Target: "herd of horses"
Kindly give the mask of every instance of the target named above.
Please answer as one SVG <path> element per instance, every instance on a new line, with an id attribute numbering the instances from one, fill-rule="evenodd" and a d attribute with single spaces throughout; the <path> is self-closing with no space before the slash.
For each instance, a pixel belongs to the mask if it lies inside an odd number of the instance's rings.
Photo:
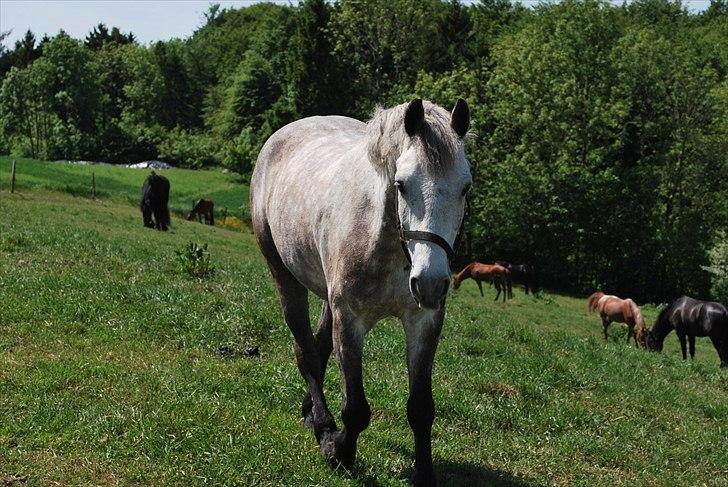
<path id="1" fill-rule="evenodd" d="M 142 195 L 140 203 L 140 208 L 142 213 L 144 226 L 150 228 L 155 228 L 158 230 L 167 231 L 170 224 L 170 214 L 168 205 L 170 189 L 170 184 L 167 178 L 152 171 L 145 180 L 142 187 Z M 191 211 L 187 215 L 186 220 L 192 220 L 197 216 L 199 223 L 204 218 L 206 224 L 214 226 L 214 203 L 211 199 L 203 199 L 194 200 Z"/>
<path id="2" fill-rule="evenodd" d="M 607 329 L 612 322 L 623 323 L 628 327 L 627 343 L 633 337 L 636 345 L 651 351 L 662 351 L 665 337 L 674 330 L 680 342 L 683 359 L 687 360 L 687 345 L 689 341 L 691 359 L 695 357 L 695 337 L 709 337 L 718 354 L 721 367 L 728 367 L 728 308 L 721 303 L 698 300 L 684 295 L 664 307 L 659 313 L 651 330 L 647 328 L 639 307 L 630 299 L 622 299 L 616 296 L 595 292 L 587 299 L 589 312 L 598 311 L 602 321 L 605 340 L 608 338 Z"/>
<path id="3" fill-rule="evenodd" d="M 587 297 L 587 308 L 590 313 L 598 311 L 602 321 L 604 339 L 608 340 L 608 328 L 611 323 L 623 323 L 627 325 L 627 343 L 632 339 L 636 345 L 651 351 L 662 351 L 665 337 L 674 329 L 681 345 L 683 359 L 687 359 L 687 347 L 688 343 L 691 359 L 695 354 L 695 337 L 709 337 L 719 356 L 721 367 L 728 367 L 728 309 L 720 303 L 699 300 L 686 296 L 680 297 L 661 310 L 652 329 L 648 329 L 639 306 L 631 299 L 624 299 L 598 291 Z M 455 290 L 459 288 L 463 279 L 474 279 L 483 297 L 482 281 L 493 284 L 497 292 L 495 298 L 497 302 L 502 291 L 503 301 L 513 297 L 512 288 L 512 281 L 523 283 L 527 295 L 529 288 L 536 293 L 533 267 L 526 265 L 514 265 L 498 260 L 495 264 L 470 263 L 453 277 L 452 286 Z"/>
<path id="4" fill-rule="evenodd" d="M 432 456 L 431 435 L 435 411 L 432 389 L 433 362 L 444 320 L 448 287 L 458 288 L 464 279 L 473 279 L 483 295 L 482 282 L 493 283 L 497 292 L 495 299 L 512 297 L 512 282 L 523 283 L 526 293 L 538 291 L 533 268 L 499 261 L 492 264 L 471 263 L 453 277 L 450 272 L 454 243 L 462 226 L 472 175 L 464 151 L 470 125 L 470 111 L 466 102 L 459 98 L 451 111 L 419 98 L 389 109 L 378 108 L 368 123 L 342 116 L 317 116 L 294 121 L 275 132 L 264 144 L 257 159 L 250 182 L 250 205 L 254 235 L 275 283 L 285 321 L 293 336 L 297 366 L 308 388 L 300 406 L 304 424 L 312 429 L 321 453 L 333 464 L 350 468 L 355 462 L 358 438 L 370 423 L 371 409 L 364 390 L 362 361 L 365 336 L 381 318 L 398 317 L 404 328 L 409 391 L 406 409 L 408 422 L 414 433 L 414 461 L 413 484 L 417 486 L 435 484 Z M 710 336 L 720 355 L 722 365 L 728 365 L 728 314 L 722 305 L 681 298 L 663 310 L 651 330 L 647 329 L 638 306 L 632 301 L 596 293 L 589 298 L 589 310 L 599 310 L 605 331 L 611 322 L 627 322 L 634 340 L 652 350 L 660 350 L 665 336 L 674 328 L 680 338 L 685 356 L 685 337 L 689 339 L 693 356 L 695 336 Z M 169 181 L 152 173 L 144 183 L 141 205 L 145 225 L 166 231 L 169 224 Z M 324 392 L 325 370 L 333 353 L 342 377 L 341 423 L 340 427 L 329 409 Z M 308 302 L 309 292 L 323 300 L 315 332 L 311 327 Z M 212 201 L 198 200 L 187 218 L 202 215 L 212 225 Z"/>

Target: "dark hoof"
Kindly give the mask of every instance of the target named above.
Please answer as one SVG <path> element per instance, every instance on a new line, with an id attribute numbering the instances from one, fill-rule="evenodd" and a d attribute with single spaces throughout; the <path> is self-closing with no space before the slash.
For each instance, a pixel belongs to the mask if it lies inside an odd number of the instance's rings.
<path id="1" fill-rule="evenodd" d="M 353 467 L 356 453 L 354 449 L 346 448 L 342 440 L 342 435 L 339 431 L 335 431 L 324 434 L 321 439 L 319 447 L 320 451 L 328 460 L 332 467 L 336 467 L 341 466 L 349 470 Z"/>

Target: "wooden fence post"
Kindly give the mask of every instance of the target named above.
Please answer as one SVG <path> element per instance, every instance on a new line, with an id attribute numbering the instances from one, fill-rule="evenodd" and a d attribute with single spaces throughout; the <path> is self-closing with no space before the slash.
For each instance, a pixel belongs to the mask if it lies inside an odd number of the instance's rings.
<path id="1" fill-rule="evenodd" d="M 16 181 L 16 162 L 15 158 L 12 162 L 11 175 L 11 193 L 14 193 L 15 189 Z"/>
<path id="2" fill-rule="evenodd" d="M 92 196 L 95 201 L 96 198 L 96 189 L 95 172 L 92 172 Z"/>

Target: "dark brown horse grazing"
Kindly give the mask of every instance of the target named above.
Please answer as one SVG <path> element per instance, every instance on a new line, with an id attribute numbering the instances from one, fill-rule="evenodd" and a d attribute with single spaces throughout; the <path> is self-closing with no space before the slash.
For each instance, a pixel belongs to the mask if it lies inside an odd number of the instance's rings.
<path id="1" fill-rule="evenodd" d="M 145 227 L 166 231 L 170 223 L 170 215 L 168 205 L 170 186 L 168 179 L 153 172 L 144 180 L 140 205 L 143 216 L 143 222 Z"/>
<path id="2" fill-rule="evenodd" d="M 511 273 L 511 277 L 512 281 L 523 285 L 524 287 L 525 294 L 533 293 L 537 293 L 539 289 L 536 283 L 536 278 L 534 269 L 531 265 L 523 264 L 513 264 L 503 261 L 496 261 L 495 263 L 508 269 Z"/>
<path id="3" fill-rule="evenodd" d="M 691 358 L 694 359 L 695 353 L 695 337 L 709 336 L 718 354 L 721 362 L 721 367 L 728 367 L 728 309 L 720 303 L 697 300 L 683 295 L 660 312 L 652 329 L 647 332 L 647 346 L 650 351 L 662 351 L 665 337 L 674 329 L 680 341 L 683 359 L 687 360 L 686 337 L 689 341 Z"/>
<path id="4" fill-rule="evenodd" d="M 484 264 L 477 262 L 472 262 L 459 272 L 453 279 L 453 289 L 458 289 L 462 281 L 468 278 L 473 279 L 478 286 L 481 296 L 484 296 L 481 282 L 486 281 L 495 285 L 497 292 L 495 301 L 498 300 L 502 289 L 503 293 L 503 301 L 505 302 L 506 298 L 512 296 L 512 291 L 510 271 L 504 267 L 497 264 Z"/>
<path id="5" fill-rule="evenodd" d="M 200 223 L 203 216 L 206 224 L 210 225 L 214 225 L 214 201 L 207 199 L 200 199 L 193 202 L 193 206 L 192 209 L 186 218 L 188 221 L 193 219 L 196 214 L 197 218 Z"/>
<path id="6" fill-rule="evenodd" d="M 597 291 L 588 297 L 588 310 L 590 313 L 596 310 L 599 311 L 602 321 L 605 341 L 608 339 L 607 331 L 608 327 L 612 322 L 625 323 L 628 327 L 627 343 L 633 336 L 636 346 L 646 346 L 646 338 L 645 340 L 646 329 L 643 317 L 640 308 L 630 299 L 622 299 L 613 295 L 606 295 L 602 292 Z"/>

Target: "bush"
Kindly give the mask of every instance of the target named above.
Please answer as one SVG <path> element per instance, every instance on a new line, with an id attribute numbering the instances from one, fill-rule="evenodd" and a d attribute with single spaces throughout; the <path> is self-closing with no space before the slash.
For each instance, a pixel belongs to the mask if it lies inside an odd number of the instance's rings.
<path id="1" fill-rule="evenodd" d="M 710 261 L 710 265 L 702 268 L 711 273 L 711 293 L 713 298 L 723 303 L 728 303 L 728 239 L 725 232 L 719 232 L 716 245 L 708 252 Z"/>
<path id="2" fill-rule="evenodd" d="M 181 167 L 198 168 L 208 166 L 212 166 L 220 164 L 220 157 L 218 151 L 218 143 L 211 136 L 204 134 L 197 134 L 186 131 L 179 128 L 175 128 L 169 132 L 165 138 L 161 141 L 158 147 L 159 153 L 159 158 L 168 162 Z"/>
<path id="3" fill-rule="evenodd" d="M 176 250 L 178 267 L 182 273 L 186 273 L 195 278 L 202 279 L 213 276 L 215 271 L 215 266 L 210 259 L 210 254 L 207 248 L 207 244 L 200 245 L 191 242 L 182 249 Z"/>

